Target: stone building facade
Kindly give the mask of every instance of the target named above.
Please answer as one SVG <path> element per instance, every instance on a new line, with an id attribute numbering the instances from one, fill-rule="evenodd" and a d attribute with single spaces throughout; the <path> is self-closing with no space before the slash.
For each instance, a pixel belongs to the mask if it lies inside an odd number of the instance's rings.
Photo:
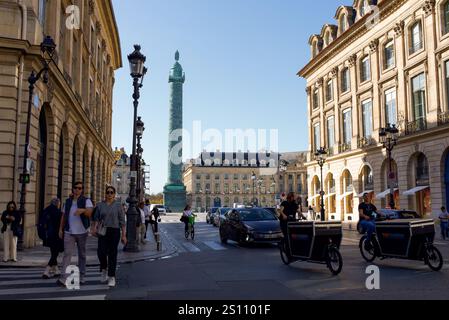
<path id="1" fill-rule="evenodd" d="M 27 187 L 24 246 L 33 247 L 37 239 L 35 227 L 38 212 L 47 205 L 53 197 L 67 198 L 71 192 L 72 183 L 76 180 L 84 181 L 86 194 L 99 202 L 103 197 L 105 185 L 110 182 L 112 166 L 114 159 L 111 147 L 112 101 L 114 82 L 114 73 L 122 64 L 119 36 L 111 1 L 77 0 L 73 1 L 61 0 L 0 0 L 0 195 L 0 207 L 4 207 L 10 199 L 19 202 L 20 194 L 19 174 L 22 170 L 28 97 L 28 78 L 32 71 L 39 71 L 42 67 L 39 45 L 47 34 L 56 42 L 55 63 L 51 63 L 48 84 L 39 81 L 36 85 L 31 118 L 30 157 L 34 164 L 30 183 Z"/>
<path id="2" fill-rule="evenodd" d="M 234 203 L 248 205 L 255 203 L 261 206 L 275 206 L 279 201 L 282 193 L 291 191 L 296 193 L 297 197 L 306 200 L 307 196 L 306 185 L 306 170 L 303 164 L 305 153 L 291 153 L 285 154 L 287 165 L 287 171 L 280 173 L 279 158 L 283 160 L 284 154 L 280 155 L 276 153 L 269 154 L 265 153 L 222 153 L 218 152 L 214 153 L 203 152 L 197 159 L 190 160 L 184 167 L 183 174 L 183 182 L 187 189 L 187 202 L 194 208 L 198 210 L 206 210 L 212 207 L 232 207 Z"/>
<path id="3" fill-rule="evenodd" d="M 309 140 L 309 156 L 307 166 L 309 178 L 309 196 L 317 210 L 319 205 L 320 170 L 312 155 L 315 150 L 321 147 L 329 148 L 330 154 L 324 168 L 324 184 L 327 218 L 337 220 L 358 220 L 357 210 L 361 194 L 367 192 L 378 207 L 387 207 L 389 188 L 393 187 L 396 208 L 417 210 L 423 216 L 436 216 L 441 206 L 449 203 L 449 0 L 388 0 L 370 1 L 355 0 L 353 6 L 340 6 L 335 14 L 336 25 L 328 24 L 323 27 L 321 33 L 310 37 L 311 61 L 297 74 L 307 80 Z M 398 127 L 400 136 L 398 144 L 393 151 L 392 172 L 390 176 L 386 153 L 379 141 L 379 130 L 392 123 Z"/>

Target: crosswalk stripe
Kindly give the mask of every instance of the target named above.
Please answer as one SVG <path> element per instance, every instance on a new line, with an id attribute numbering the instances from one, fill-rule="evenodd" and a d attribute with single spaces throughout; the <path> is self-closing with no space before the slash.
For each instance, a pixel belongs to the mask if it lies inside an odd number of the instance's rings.
<path id="1" fill-rule="evenodd" d="M 61 300 L 104 300 L 106 299 L 106 295 L 87 295 L 83 296 L 68 297 L 60 298 L 62 297 L 56 298 L 51 298 L 33 299 L 28 299 L 26 300 L 42 301 Z"/>
<path id="2" fill-rule="evenodd" d="M 188 251 L 193 252 L 200 252 L 201 250 L 194 245 L 190 243 L 184 243 L 183 245 Z"/>
<path id="3" fill-rule="evenodd" d="M 223 250 L 227 250 L 227 249 L 215 241 L 205 241 L 204 244 L 214 250 L 220 251 Z"/>
<path id="4" fill-rule="evenodd" d="M 5 286 L 29 285 L 31 285 L 50 284 L 55 283 L 49 279 L 34 279 L 32 280 L 22 280 L 0 281 L 0 287 Z M 87 282 L 96 282 L 101 280 L 101 277 L 87 277 L 85 278 Z"/>
<path id="5" fill-rule="evenodd" d="M 35 274 L 13 275 L 7 275 L 9 276 L 1 275 L 0 273 L 0 286 L 1 286 L 3 281 L 7 281 L 11 279 L 35 279 L 40 278 L 42 277 L 42 273 L 37 273 Z M 99 273 L 91 273 L 87 272 L 86 275 L 86 279 L 88 279 L 93 276 L 99 276 Z M 45 280 L 48 281 L 52 279 L 58 279 L 58 277 L 54 277 L 50 279 Z"/>
<path id="6" fill-rule="evenodd" d="M 43 273 L 45 269 L 45 267 L 41 267 L 43 268 L 23 269 L 0 269 L 0 275 L 5 274 L 26 274 Z M 87 273 L 95 272 L 99 272 L 99 267 L 89 267 L 85 269 Z"/>
<path id="7" fill-rule="evenodd" d="M 110 289 L 107 285 L 81 285 L 79 290 L 68 290 L 64 288 L 58 287 L 55 283 L 55 287 L 47 287 L 25 288 L 14 288 L 4 289 L 0 290 L 0 296 L 24 295 L 31 294 L 36 294 L 59 293 L 63 293 L 70 292 L 77 293 L 75 292 L 95 291 L 100 291 L 98 290 L 106 291 Z"/>

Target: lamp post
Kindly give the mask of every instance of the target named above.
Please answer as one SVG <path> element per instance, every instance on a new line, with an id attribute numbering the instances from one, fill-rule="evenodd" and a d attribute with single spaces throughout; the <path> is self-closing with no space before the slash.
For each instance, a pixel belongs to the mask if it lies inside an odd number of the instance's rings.
<path id="1" fill-rule="evenodd" d="M 134 113 L 133 124 L 133 137 L 131 161 L 131 169 L 130 190 L 127 202 L 129 206 L 127 213 L 127 232 L 128 242 L 124 250 L 128 252 L 138 252 L 139 250 L 137 242 L 137 219 L 139 214 L 137 208 L 136 186 L 137 168 L 136 139 L 138 131 L 137 120 L 137 111 L 140 95 L 140 89 L 143 85 L 143 80 L 147 70 L 144 65 L 146 58 L 140 51 L 141 47 L 138 45 L 134 46 L 135 51 L 128 56 L 133 84 L 134 89 L 133 96 Z"/>
<path id="2" fill-rule="evenodd" d="M 320 189 L 320 197 L 321 201 L 320 206 L 321 206 L 320 215 L 321 221 L 325 221 L 325 213 L 324 200 L 323 179 L 323 167 L 326 161 L 327 152 L 325 148 L 321 147 L 320 149 L 315 152 L 315 159 L 320 167 L 321 172 Z"/>
<path id="3" fill-rule="evenodd" d="M 394 174 L 392 171 L 392 151 L 397 144 L 399 131 L 395 124 L 391 125 L 387 124 L 386 128 L 381 128 L 379 135 L 380 139 L 379 139 L 383 146 L 387 151 L 388 158 L 389 164 L 389 171 L 388 180 L 390 192 L 389 204 L 391 209 L 395 209 L 394 192 L 394 186 L 393 184 Z"/>
<path id="4" fill-rule="evenodd" d="M 30 131 L 31 123 L 32 103 L 35 85 L 42 76 L 44 84 L 47 84 L 49 80 L 48 72 L 50 63 L 53 61 L 53 57 L 55 53 L 56 45 L 54 41 L 50 36 L 46 36 L 42 43 L 40 45 L 42 55 L 41 59 L 44 67 L 35 75 L 34 69 L 28 79 L 29 87 L 29 93 L 27 117 L 25 140 L 25 145 L 23 161 L 22 173 L 20 176 L 21 189 L 20 198 L 20 204 L 19 211 L 21 215 L 21 228 L 22 232 L 19 233 L 17 249 L 19 250 L 23 250 L 23 233 L 25 225 L 25 218 L 26 210 L 25 206 L 26 198 L 26 185 L 30 183 L 30 174 L 28 171 L 28 162 L 30 154 Z M 47 54 L 47 59 L 45 56 Z"/>
<path id="5" fill-rule="evenodd" d="M 142 198 L 141 192 L 142 190 L 142 181 L 141 166 L 143 151 L 144 151 L 141 145 L 141 140 L 145 129 L 144 124 L 140 117 L 139 116 L 136 124 L 137 128 L 136 132 L 137 134 L 137 191 L 136 191 L 138 198 L 139 202 Z"/>

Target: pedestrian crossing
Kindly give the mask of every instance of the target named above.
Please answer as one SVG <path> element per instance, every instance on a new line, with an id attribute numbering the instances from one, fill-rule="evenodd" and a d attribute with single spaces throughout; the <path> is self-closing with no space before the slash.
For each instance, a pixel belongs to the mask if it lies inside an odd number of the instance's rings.
<path id="1" fill-rule="evenodd" d="M 87 267 L 86 271 L 85 284 L 81 284 L 79 290 L 71 290 L 58 286 L 56 283 L 57 278 L 45 279 L 42 278 L 44 268 L 36 268 L 24 269 L 20 268 L 6 269 L 0 269 L 0 300 L 4 299 L 25 300 L 105 300 L 109 287 L 105 284 L 100 283 L 101 276 L 98 267 Z"/>

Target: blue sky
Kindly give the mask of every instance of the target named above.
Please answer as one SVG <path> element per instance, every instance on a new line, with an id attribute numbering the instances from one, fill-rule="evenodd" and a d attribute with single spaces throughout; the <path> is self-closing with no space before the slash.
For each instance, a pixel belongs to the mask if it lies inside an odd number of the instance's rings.
<path id="1" fill-rule="evenodd" d="M 146 127 L 143 140 L 144 158 L 151 167 L 151 193 L 161 192 L 167 178 L 169 98 L 168 73 L 174 62 L 174 52 L 179 49 L 181 63 L 186 74 L 186 82 L 184 86 L 184 128 L 192 133 L 193 121 L 201 121 L 202 130 L 217 129 L 224 134 L 225 129 L 278 129 L 280 152 L 306 150 L 308 146 L 305 81 L 296 76 L 297 71 L 308 62 L 310 57 L 308 40 L 311 33 L 319 33 L 324 23 L 335 23 L 333 17 L 338 6 L 343 3 L 333 0 L 304 1 L 296 0 L 172 0 L 113 0 L 121 41 L 123 60 L 123 68 L 117 71 L 114 94 L 112 147 L 123 147 L 130 154 L 132 139 L 132 89 L 127 56 L 133 49 L 133 44 L 140 43 L 147 58 L 146 66 L 150 69 L 142 87 L 139 110 Z M 193 149 L 185 150 L 185 156 L 191 155 Z"/>

